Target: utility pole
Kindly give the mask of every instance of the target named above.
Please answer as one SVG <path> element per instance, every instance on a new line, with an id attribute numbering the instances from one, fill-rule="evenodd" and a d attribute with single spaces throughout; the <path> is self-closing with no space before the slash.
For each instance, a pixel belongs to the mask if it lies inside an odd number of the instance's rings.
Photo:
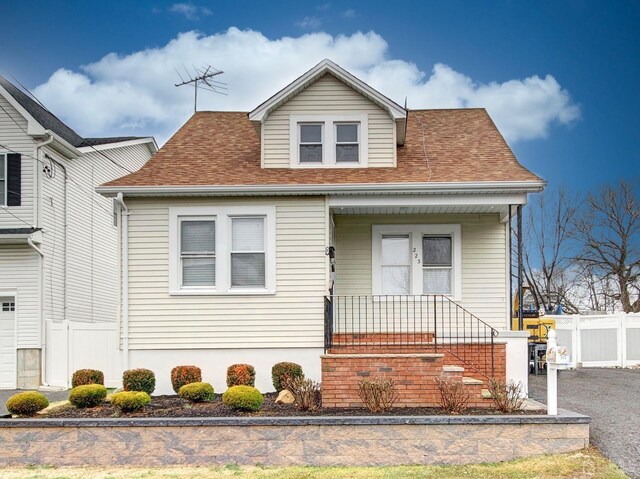
<path id="1" fill-rule="evenodd" d="M 197 103 L 198 87 L 219 94 L 226 95 L 226 92 L 219 90 L 227 90 L 225 83 L 213 79 L 215 77 L 224 73 L 222 70 L 217 70 L 209 65 L 204 68 L 199 68 L 193 67 L 194 73 L 190 73 L 183 65 L 186 74 L 186 78 L 185 80 L 177 69 L 175 70 L 180 78 L 181 82 L 174 85 L 177 87 L 192 84 L 194 85 L 194 113 L 197 112 Z"/>

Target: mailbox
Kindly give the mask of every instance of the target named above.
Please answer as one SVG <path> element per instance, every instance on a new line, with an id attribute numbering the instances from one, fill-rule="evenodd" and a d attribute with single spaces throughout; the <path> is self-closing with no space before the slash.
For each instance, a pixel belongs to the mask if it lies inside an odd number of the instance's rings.
<path id="1" fill-rule="evenodd" d="M 571 364 L 571 356 L 567 348 L 561 345 L 557 345 L 551 347 L 547 349 L 546 360 L 548 365 L 553 366 L 559 369 L 564 369 L 568 368 Z"/>

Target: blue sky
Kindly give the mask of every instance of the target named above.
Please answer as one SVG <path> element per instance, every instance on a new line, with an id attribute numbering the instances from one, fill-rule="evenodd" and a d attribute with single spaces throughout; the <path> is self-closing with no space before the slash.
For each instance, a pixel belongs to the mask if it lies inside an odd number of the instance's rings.
<path id="1" fill-rule="evenodd" d="M 209 63 L 226 71 L 222 78 L 230 85 L 227 98 L 204 92 L 200 109 L 249 109 L 327 55 L 400 102 L 407 96 L 411 107 L 487 106 L 522 163 L 554 184 L 585 191 L 601 183 L 640 176 L 640 138 L 638 114 L 640 104 L 640 2 L 620 1 L 469 2 L 465 1 L 427 2 L 354 1 L 350 2 L 212 2 L 206 1 L 58 2 L 0 1 L 3 33 L 0 43 L 0 73 L 14 76 L 34 91 L 52 110 L 85 136 L 117 134 L 153 134 L 163 141 L 189 117 L 192 106 L 191 91 L 175 89 L 172 84 L 178 80 L 173 67 Z"/>

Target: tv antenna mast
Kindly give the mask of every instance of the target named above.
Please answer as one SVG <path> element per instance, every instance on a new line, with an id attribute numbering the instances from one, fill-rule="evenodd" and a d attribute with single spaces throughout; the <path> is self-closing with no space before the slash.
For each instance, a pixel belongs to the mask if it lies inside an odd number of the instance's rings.
<path id="1" fill-rule="evenodd" d="M 222 70 L 218 70 L 209 65 L 201 68 L 193 67 L 193 73 L 190 73 L 183 64 L 183 68 L 186 74 L 186 79 L 182 77 L 179 71 L 175 69 L 176 72 L 180 78 L 181 82 L 174 85 L 177 87 L 192 84 L 194 85 L 194 112 L 197 112 L 197 97 L 199 88 L 219 94 L 226 95 L 225 91 L 227 84 L 213 79 L 215 77 L 224 73 Z"/>

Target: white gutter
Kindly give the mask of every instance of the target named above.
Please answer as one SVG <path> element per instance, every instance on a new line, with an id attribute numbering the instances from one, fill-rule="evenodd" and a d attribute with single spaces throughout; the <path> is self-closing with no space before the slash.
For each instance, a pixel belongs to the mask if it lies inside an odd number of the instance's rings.
<path id="1" fill-rule="evenodd" d="M 121 293 L 122 337 L 123 359 L 122 363 L 124 371 L 129 369 L 129 310 L 128 277 L 128 221 L 129 211 L 123 200 L 124 196 L 121 192 L 116 195 L 116 202 L 121 206 L 120 210 L 121 246 Z"/>
<path id="2" fill-rule="evenodd" d="M 518 192 L 540 192 L 548 183 L 542 179 L 535 181 L 482 182 L 385 183 L 375 184 L 336 184 L 246 185 L 162 186 L 100 186 L 96 188 L 97 192 L 106 196 L 114 196 L 120 192 L 132 196 L 143 196 L 152 195 L 156 196 L 193 195 L 232 195 L 255 194 L 271 194 L 292 195 L 315 194 L 319 195 L 352 193 L 365 194 L 427 194 L 431 193 L 446 194 L 459 194 L 497 192 L 501 193 Z"/>
<path id="3" fill-rule="evenodd" d="M 41 342 L 41 377 L 40 381 L 43 386 L 47 386 L 46 373 L 47 364 L 46 357 L 47 350 L 46 331 L 46 326 L 44 310 L 44 302 L 45 298 L 44 289 L 44 254 L 42 250 L 34 244 L 32 238 L 28 237 L 27 242 L 39 255 L 39 304 L 40 308 Z M 41 191 L 42 180 L 40 174 L 36 174 L 35 179 L 37 183 L 37 189 L 35 199 L 35 203 L 37 207 L 35 214 L 36 221 L 35 227 L 40 228 L 41 213 L 42 207 L 41 203 L 42 199 Z M 35 158 L 42 161 L 41 154 L 42 148 L 50 144 L 54 141 L 54 136 L 47 133 L 49 137 L 44 141 L 36 143 L 36 151 Z M 39 173 L 40 169 L 36 167 L 36 171 Z M 66 197 L 65 199 L 65 207 L 66 205 Z"/>

